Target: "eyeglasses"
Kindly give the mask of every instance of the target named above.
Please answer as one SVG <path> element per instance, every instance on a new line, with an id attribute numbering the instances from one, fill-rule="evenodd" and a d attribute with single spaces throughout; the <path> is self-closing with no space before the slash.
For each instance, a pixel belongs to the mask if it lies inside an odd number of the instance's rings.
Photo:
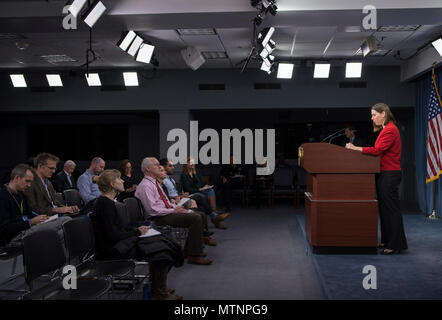
<path id="1" fill-rule="evenodd" d="M 46 165 L 43 165 L 52 171 L 54 171 L 58 168 L 54 167 L 50 167 Z"/>

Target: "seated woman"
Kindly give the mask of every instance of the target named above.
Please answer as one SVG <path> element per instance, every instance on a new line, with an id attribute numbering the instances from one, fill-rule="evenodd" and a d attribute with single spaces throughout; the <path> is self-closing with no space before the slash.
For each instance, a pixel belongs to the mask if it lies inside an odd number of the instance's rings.
<path id="1" fill-rule="evenodd" d="M 183 264 L 183 257 L 181 249 L 178 245 L 162 235 L 140 238 L 139 236 L 146 234 L 150 227 L 148 226 L 140 226 L 137 228 L 124 228 L 119 218 L 114 200 L 118 192 L 124 191 L 124 183 L 120 176 L 120 171 L 113 169 L 103 171 L 99 176 L 92 177 L 93 182 L 97 184 L 101 192 L 101 196 L 96 201 L 93 211 L 90 216 L 94 231 L 96 243 L 96 256 L 98 260 L 134 259 L 148 261 L 150 266 L 150 274 L 152 281 L 152 300 L 178 300 L 183 298 L 173 294 L 174 290 L 166 287 L 168 270 L 173 266 L 178 267 Z"/>
<path id="2" fill-rule="evenodd" d="M 222 220 L 226 219 L 228 215 L 225 216 L 217 215 L 216 204 L 216 197 L 215 192 L 212 187 L 209 186 L 204 183 L 200 174 L 195 167 L 194 160 L 189 157 L 187 160 L 187 164 L 183 166 L 183 172 L 181 175 L 181 179 L 184 192 L 187 192 L 191 195 L 199 195 L 208 200 L 211 210 L 210 214 L 212 222 L 216 228 L 221 229 L 226 229 L 226 227 L 222 224 Z M 220 218 L 224 217 L 224 219 Z"/>
<path id="3" fill-rule="evenodd" d="M 122 161 L 120 165 L 119 170 L 121 174 L 121 178 L 124 182 L 124 191 L 119 194 L 118 197 L 118 201 L 122 201 L 127 198 L 132 197 L 134 197 L 134 195 L 137 185 L 134 181 L 132 175 L 133 168 L 132 167 L 130 160 L 126 159 Z"/>

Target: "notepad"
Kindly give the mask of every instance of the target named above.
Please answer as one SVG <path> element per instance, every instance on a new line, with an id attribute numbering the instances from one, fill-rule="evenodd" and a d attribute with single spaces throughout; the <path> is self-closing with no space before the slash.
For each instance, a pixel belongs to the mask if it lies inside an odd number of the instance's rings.
<path id="1" fill-rule="evenodd" d="M 149 237 L 161 234 L 162 233 L 152 228 L 150 228 L 146 234 L 139 236 L 141 238 L 145 237 Z"/>
<path id="2" fill-rule="evenodd" d="M 181 199 L 177 205 L 178 206 L 182 206 L 191 199 L 189 198 L 181 198 Z"/>
<path id="3" fill-rule="evenodd" d="M 42 223 L 46 223 L 50 221 L 52 221 L 58 219 L 59 215 L 58 217 L 58 214 L 51 216 L 50 218 L 42 222 Z"/>

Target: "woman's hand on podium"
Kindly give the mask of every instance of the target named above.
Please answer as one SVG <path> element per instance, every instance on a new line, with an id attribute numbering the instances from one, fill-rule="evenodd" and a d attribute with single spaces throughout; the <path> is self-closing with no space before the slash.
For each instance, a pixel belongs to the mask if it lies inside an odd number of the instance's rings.
<path id="1" fill-rule="evenodd" d="M 362 148 L 361 147 L 357 147 L 355 146 L 351 143 L 347 143 L 345 147 L 345 148 L 353 150 L 362 152 Z"/>

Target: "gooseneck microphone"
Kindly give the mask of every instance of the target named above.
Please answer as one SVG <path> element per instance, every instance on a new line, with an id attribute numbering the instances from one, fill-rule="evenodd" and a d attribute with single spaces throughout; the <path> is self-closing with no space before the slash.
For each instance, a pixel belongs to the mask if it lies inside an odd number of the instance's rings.
<path id="1" fill-rule="evenodd" d="M 343 131 L 345 131 L 346 128 L 342 128 L 344 129 L 341 129 L 336 132 L 335 132 L 332 134 L 323 139 L 321 142 L 325 142 L 328 139 L 333 137 L 334 139 L 335 137 L 335 136 Z M 345 134 L 341 134 L 340 136 L 344 135 Z"/>

